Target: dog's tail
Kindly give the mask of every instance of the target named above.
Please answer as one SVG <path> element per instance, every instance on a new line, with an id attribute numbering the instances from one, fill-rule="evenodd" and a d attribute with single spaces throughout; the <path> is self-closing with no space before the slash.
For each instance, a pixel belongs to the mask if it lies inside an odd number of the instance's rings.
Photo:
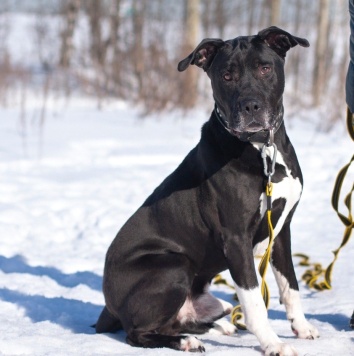
<path id="1" fill-rule="evenodd" d="M 119 330 L 123 329 L 122 325 L 119 319 L 115 318 L 108 310 L 105 306 L 99 317 L 97 323 L 92 327 L 95 327 L 97 333 L 106 333 L 108 332 L 113 333 L 118 331 Z"/>

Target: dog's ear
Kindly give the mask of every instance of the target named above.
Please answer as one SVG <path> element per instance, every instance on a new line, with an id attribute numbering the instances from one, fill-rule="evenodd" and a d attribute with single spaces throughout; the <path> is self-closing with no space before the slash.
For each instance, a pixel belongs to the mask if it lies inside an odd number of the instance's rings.
<path id="1" fill-rule="evenodd" d="M 202 41 L 188 57 L 179 62 L 178 67 L 178 71 L 182 72 L 187 69 L 189 65 L 193 64 L 204 69 L 204 71 L 207 71 L 211 64 L 219 48 L 223 46 L 225 42 L 220 39 L 211 39 L 207 38 Z"/>
<path id="2" fill-rule="evenodd" d="M 285 31 L 277 27 L 273 26 L 263 30 L 258 33 L 258 37 L 259 37 L 272 49 L 280 56 L 285 60 L 286 53 L 289 49 L 297 45 L 304 47 L 309 47 L 309 43 L 306 39 L 297 37 L 292 35 Z"/>

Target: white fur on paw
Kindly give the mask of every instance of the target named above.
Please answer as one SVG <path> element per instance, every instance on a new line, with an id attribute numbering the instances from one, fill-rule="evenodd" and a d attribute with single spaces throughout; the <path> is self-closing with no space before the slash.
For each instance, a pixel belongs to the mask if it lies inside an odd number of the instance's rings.
<path id="1" fill-rule="evenodd" d="M 298 354 L 296 350 L 291 346 L 287 344 L 283 343 L 278 343 L 270 345 L 269 345 L 264 349 L 265 356 L 298 356 Z"/>
<path id="2" fill-rule="evenodd" d="M 182 351 L 201 352 L 205 352 L 205 349 L 202 342 L 192 335 L 181 340 L 181 349 Z"/>
<path id="3" fill-rule="evenodd" d="M 232 304 L 221 299 L 217 298 L 218 300 L 221 304 L 223 308 L 225 315 L 228 314 L 230 314 L 233 308 L 233 305 Z"/>
<path id="4" fill-rule="evenodd" d="M 301 322 L 297 322 L 296 319 L 292 322 L 291 326 L 292 330 L 297 337 L 301 339 L 314 339 L 319 337 L 319 333 L 316 327 L 315 327 L 306 320 L 302 320 Z"/>
<path id="5" fill-rule="evenodd" d="M 230 335 L 234 334 L 237 330 L 236 326 L 224 319 L 221 319 L 214 322 L 214 327 L 209 330 L 209 333 L 215 335 Z"/>

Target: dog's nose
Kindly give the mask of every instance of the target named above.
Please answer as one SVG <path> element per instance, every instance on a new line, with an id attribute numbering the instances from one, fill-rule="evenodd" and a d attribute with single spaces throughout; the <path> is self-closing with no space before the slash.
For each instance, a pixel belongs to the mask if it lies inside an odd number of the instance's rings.
<path id="1" fill-rule="evenodd" d="M 261 107 L 258 101 L 253 99 L 249 99 L 251 100 L 243 100 L 240 104 L 240 108 L 242 113 L 246 115 L 252 116 L 258 111 L 262 108 Z"/>

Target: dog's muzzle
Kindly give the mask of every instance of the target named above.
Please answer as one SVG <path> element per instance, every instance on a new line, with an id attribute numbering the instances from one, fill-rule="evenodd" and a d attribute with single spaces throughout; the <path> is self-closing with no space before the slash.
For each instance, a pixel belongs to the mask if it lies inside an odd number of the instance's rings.
<path id="1" fill-rule="evenodd" d="M 255 132 L 248 132 L 246 131 L 242 132 L 238 132 L 234 130 L 229 127 L 229 122 L 223 118 L 216 104 L 214 110 L 216 116 L 223 127 L 227 131 L 232 135 L 245 142 L 255 142 L 266 143 L 269 138 L 269 129 L 260 130 Z M 271 127 L 273 130 L 274 135 L 281 125 L 283 121 L 283 106 L 278 114 Z"/>

